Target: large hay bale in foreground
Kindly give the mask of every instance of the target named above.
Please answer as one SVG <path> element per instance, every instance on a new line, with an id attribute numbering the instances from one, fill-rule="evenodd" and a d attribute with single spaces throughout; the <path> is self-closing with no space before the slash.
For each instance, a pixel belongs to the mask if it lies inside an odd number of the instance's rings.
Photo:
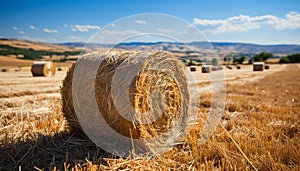
<path id="1" fill-rule="evenodd" d="M 188 108 L 190 98 L 186 78 L 183 71 L 185 67 L 171 53 L 163 52 L 114 52 L 94 53 L 88 54 L 82 57 L 70 68 L 64 81 L 61 92 L 63 103 L 63 112 L 67 120 L 69 125 L 73 131 L 88 133 L 92 131 L 95 141 L 104 141 L 108 144 L 112 144 L 109 148 L 118 148 L 119 144 L 116 146 L 112 145 L 120 142 L 113 142 L 115 137 L 114 132 L 130 139 L 137 140 L 134 148 L 137 151 L 139 145 L 147 151 L 153 151 L 157 152 L 161 148 L 165 148 L 165 144 L 176 142 L 184 131 L 186 127 Z M 85 79 L 91 75 L 90 67 L 80 67 L 83 63 L 90 66 L 98 62 L 96 76 L 91 76 L 90 81 Z M 91 98 L 95 98 L 101 117 L 89 110 L 93 107 L 88 103 Z M 74 97 L 78 91 L 83 91 L 84 88 L 90 85 L 94 86 L 95 94 L 89 95 L 93 88 L 87 88 L 87 92 L 83 92 L 81 97 Z M 139 72 L 132 78 L 129 77 L 131 71 L 139 65 L 140 64 Z M 86 104 L 77 103 L 75 98 L 80 98 L 79 100 Z M 78 79 L 74 83 L 75 74 L 78 74 Z M 77 83 L 80 85 L 76 91 L 74 87 Z M 121 93 L 128 93 L 128 99 Z M 123 144 L 125 139 L 119 139 Z M 75 109 L 82 110 L 82 114 Z M 117 92 L 113 93 L 117 88 Z M 76 106 L 76 102 L 80 107 Z M 103 121 L 99 120 L 103 117 Z M 109 129 L 113 129 L 112 133 Z M 86 110 L 81 109 L 86 107 Z"/>
<path id="2" fill-rule="evenodd" d="M 49 77 L 54 76 L 56 71 L 56 67 L 54 63 L 52 62 L 36 62 L 32 65 L 31 69 L 32 75 L 35 76 L 40 76 Z"/>

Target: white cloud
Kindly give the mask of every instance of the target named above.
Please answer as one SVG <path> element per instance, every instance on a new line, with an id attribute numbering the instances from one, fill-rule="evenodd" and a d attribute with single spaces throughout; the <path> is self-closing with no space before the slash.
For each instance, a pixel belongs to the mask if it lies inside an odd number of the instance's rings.
<path id="1" fill-rule="evenodd" d="M 147 22 L 143 20 L 135 20 L 134 22 L 138 24 L 146 24 Z"/>
<path id="2" fill-rule="evenodd" d="M 113 23 L 112 22 L 111 27 L 115 27 L 117 26 Z"/>
<path id="3" fill-rule="evenodd" d="M 63 27 L 66 28 L 69 26 L 66 24 L 64 24 Z"/>
<path id="4" fill-rule="evenodd" d="M 14 26 L 11 28 L 17 32 L 17 33 L 21 34 L 25 34 L 25 32 L 21 30 L 23 29 L 19 28 L 16 28 L 18 27 Z"/>
<path id="5" fill-rule="evenodd" d="M 19 29 L 17 27 L 13 26 L 13 28 L 12 26 L 13 30 L 17 31 Z"/>
<path id="6" fill-rule="evenodd" d="M 77 40 L 81 40 L 82 38 L 78 36 L 71 36 L 73 35 L 69 36 L 70 39 Z"/>
<path id="7" fill-rule="evenodd" d="M 33 30 L 37 29 L 36 28 L 35 26 L 31 25 L 28 27 Z"/>
<path id="8" fill-rule="evenodd" d="M 173 30 L 169 29 L 165 29 L 159 28 L 155 30 L 158 31 L 158 32 L 163 34 L 171 32 L 173 32 Z"/>
<path id="9" fill-rule="evenodd" d="M 287 14 L 286 14 L 284 18 L 280 18 L 276 16 L 270 15 L 255 16 L 253 17 L 246 15 L 241 15 L 230 17 L 226 19 L 222 20 L 214 20 L 202 19 L 194 18 L 193 25 L 196 26 L 209 26 L 213 28 L 204 31 L 208 32 L 211 32 L 215 34 L 217 34 L 229 32 L 242 32 L 263 27 L 264 26 L 269 26 L 277 30 L 290 29 L 296 29 L 300 28 L 300 14 L 296 12 L 291 12 Z"/>
<path id="10" fill-rule="evenodd" d="M 273 20 L 268 21 L 268 24 L 272 26 L 276 29 L 278 30 L 289 29 L 296 29 L 300 28 L 300 14 L 296 12 L 293 11 L 285 15 L 285 18 L 280 18 L 274 17 Z"/>
<path id="11" fill-rule="evenodd" d="M 58 30 L 54 29 L 52 30 L 45 28 L 42 30 L 47 33 L 58 33 Z"/>
<path id="12" fill-rule="evenodd" d="M 83 32 L 87 32 L 92 29 L 98 30 L 101 28 L 99 26 L 95 25 L 71 25 L 72 31 L 77 32 L 75 31 Z"/>
<path id="13" fill-rule="evenodd" d="M 109 30 L 105 29 L 107 30 L 103 30 L 103 34 L 104 33 L 108 35 L 127 35 L 138 34 L 142 32 L 135 30 Z"/>

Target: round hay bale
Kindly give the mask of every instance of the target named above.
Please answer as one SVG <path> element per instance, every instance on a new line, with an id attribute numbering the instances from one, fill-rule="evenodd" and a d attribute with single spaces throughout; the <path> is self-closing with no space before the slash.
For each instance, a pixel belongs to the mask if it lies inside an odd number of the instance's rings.
<path id="1" fill-rule="evenodd" d="M 4 72 L 8 72 L 8 69 L 6 68 L 2 68 L 1 71 Z"/>
<path id="2" fill-rule="evenodd" d="M 32 65 L 31 69 L 32 75 L 35 76 L 40 76 L 49 77 L 54 76 L 56 71 L 56 67 L 54 63 L 52 62 L 36 62 Z"/>
<path id="3" fill-rule="evenodd" d="M 211 67 L 211 71 L 218 71 L 219 69 L 219 67 L 214 65 L 214 66 Z"/>
<path id="4" fill-rule="evenodd" d="M 212 67 L 208 65 L 203 65 L 202 68 L 202 73 L 210 73 L 211 71 L 211 69 Z"/>
<path id="5" fill-rule="evenodd" d="M 231 70 L 233 68 L 229 65 L 228 65 L 225 67 Z"/>
<path id="6" fill-rule="evenodd" d="M 68 71 L 62 87 L 61 92 L 63 103 L 63 113 L 72 131 L 83 132 L 87 135 L 94 141 L 105 141 L 104 145 L 100 147 L 109 152 L 111 152 L 118 148 L 126 151 L 126 147 L 120 147 L 127 142 L 131 145 L 131 141 L 134 141 L 134 147 L 136 153 L 150 152 L 157 153 L 166 149 L 178 142 L 187 126 L 187 119 L 190 97 L 186 78 L 184 72 L 184 65 L 176 59 L 173 54 L 166 52 L 138 52 L 118 51 L 120 52 L 96 53 L 88 54 L 80 58 Z M 85 79 L 91 75 L 90 66 L 98 62 L 96 74 L 95 78 L 86 81 Z M 91 109 L 92 107 L 89 102 L 91 98 L 94 98 L 100 114 L 95 114 Z M 87 89 L 87 92 L 82 92 L 82 96 L 75 97 L 77 92 L 82 91 L 83 87 Z M 92 90 L 85 86 L 93 85 L 95 94 L 89 95 Z M 80 68 L 82 62 L 91 65 L 87 67 Z M 78 80 L 74 81 L 76 73 L 79 75 Z M 139 68 L 137 73 L 133 72 L 137 67 Z M 117 139 L 117 135 L 121 135 L 122 139 Z M 74 88 L 77 83 L 81 86 Z M 82 115 L 78 110 L 82 110 Z M 103 120 L 96 118 L 103 118 Z M 93 135 L 89 134 L 91 131 Z"/>
<path id="7" fill-rule="evenodd" d="M 191 72 L 196 72 L 196 66 L 191 66 L 190 69 Z"/>
<path id="8" fill-rule="evenodd" d="M 265 64 L 265 68 L 263 68 L 267 70 L 270 69 L 270 65 L 269 64 Z"/>
<path id="9" fill-rule="evenodd" d="M 265 66 L 264 62 L 254 62 L 253 65 L 253 71 L 263 71 L 264 69 L 264 64 Z"/>

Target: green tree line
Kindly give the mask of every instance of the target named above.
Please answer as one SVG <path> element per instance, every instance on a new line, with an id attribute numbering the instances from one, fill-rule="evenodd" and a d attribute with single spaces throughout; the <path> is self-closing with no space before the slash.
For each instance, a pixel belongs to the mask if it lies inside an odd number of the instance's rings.
<path id="1" fill-rule="evenodd" d="M 78 55 L 82 52 L 78 51 L 69 51 L 59 52 L 51 51 L 39 50 L 35 50 L 31 48 L 22 48 L 14 47 L 7 45 L 0 45 L 0 55 L 5 56 L 14 55 L 18 56 L 19 55 L 23 55 L 24 57 L 24 59 L 37 60 L 42 58 L 42 56 L 49 55 L 50 57 L 54 55 L 68 57 L 66 56 L 73 55 Z"/>
<path id="2" fill-rule="evenodd" d="M 295 54 L 289 55 L 280 59 L 279 63 L 300 63 L 300 53 Z"/>

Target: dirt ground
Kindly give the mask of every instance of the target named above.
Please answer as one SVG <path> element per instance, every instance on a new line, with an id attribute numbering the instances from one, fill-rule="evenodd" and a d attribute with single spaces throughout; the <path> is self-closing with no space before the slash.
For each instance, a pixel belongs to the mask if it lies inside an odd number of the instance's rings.
<path id="1" fill-rule="evenodd" d="M 137 156 L 133 155 L 125 159 L 112 156 L 96 146 L 85 136 L 69 131 L 61 110 L 60 87 L 65 76 L 65 71 L 58 71 L 54 77 L 47 78 L 43 77 L 32 77 L 30 71 L 10 72 L 0 72 L 0 170 L 15 170 L 19 169 L 28 170 L 69 170 L 73 167 L 73 170 L 299 170 L 300 160 L 300 111 L 300 64 L 291 64 L 287 65 L 271 65 L 270 69 L 262 72 L 253 72 L 251 66 L 243 65 L 241 70 L 234 69 L 230 70 L 224 68 L 224 81 L 226 81 L 226 105 L 222 119 L 214 135 L 204 143 L 198 143 L 202 128 L 196 124 L 186 138 L 185 143 L 164 154 L 152 157 L 148 156 Z M 199 116 L 209 113 L 211 105 L 211 97 L 208 90 L 210 82 L 208 74 L 204 74 L 197 70 L 193 75 L 195 84 L 202 90 L 200 104 L 201 108 Z"/>

